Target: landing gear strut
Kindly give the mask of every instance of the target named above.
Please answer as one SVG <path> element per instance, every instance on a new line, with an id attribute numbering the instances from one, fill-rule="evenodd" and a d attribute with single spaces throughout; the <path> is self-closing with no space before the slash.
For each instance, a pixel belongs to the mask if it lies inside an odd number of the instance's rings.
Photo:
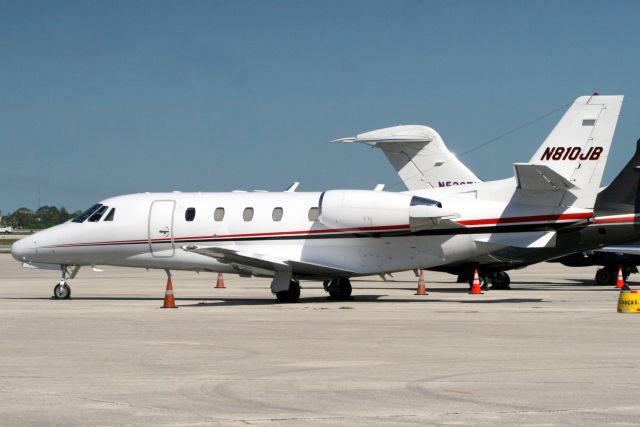
<path id="1" fill-rule="evenodd" d="M 291 279 L 289 284 L 289 288 L 286 290 L 275 292 L 278 302 L 288 303 L 297 302 L 300 297 L 300 286 L 299 281 L 295 279 Z"/>
<path id="2" fill-rule="evenodd" d="M 349 278 L 338 278 L 330 281 L 325 281 L 323 286 L 324 286 L 325 291 L 329 293 L 331 299 L 342 300 L 346 300 L 351 298 L 352 288 Z"/>

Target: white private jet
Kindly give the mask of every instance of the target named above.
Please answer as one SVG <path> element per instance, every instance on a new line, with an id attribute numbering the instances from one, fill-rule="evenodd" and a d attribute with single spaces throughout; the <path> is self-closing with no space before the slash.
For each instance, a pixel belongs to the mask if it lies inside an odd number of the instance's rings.
<path id="1" fill-rule="evenodd" d="M 71 292 L 66 278 L 73 278 L 81 266 L 109 265 L 178 270 L 223 272 L 272 277 L 271 289 L 279 301 L 296 301 L 300 294 L 299 279 L 323 280 L 331 297 L 344 298 L 351 295 L 350 277 L 434 267 L 490 255 L 497 251 L 550 249 L 570 238 L 573 252 L 598 246 L 591 240 L 574 240 L 575 232 L 595 225 L 594 205 L 622 103 L 623 96 L 594 96 L 577 98 L 529 162 L 514 164 L 515 177 L 504 180 L 399 192 L 356 190 L 330 190 L 323 192 L 144 193 L 114 197 L 98 203 L 71 221 L 22 239 L 12 246 L 12 255 L 26 266 L 62 270 L 62 279 L 54 288 L 54 297 L 67 299 Z M 634 222 L 626 214 L 614 214 L 602 219 L 626 224 Z M 599 239 L 619 243 L 624 239 L 612 233 Z"/>

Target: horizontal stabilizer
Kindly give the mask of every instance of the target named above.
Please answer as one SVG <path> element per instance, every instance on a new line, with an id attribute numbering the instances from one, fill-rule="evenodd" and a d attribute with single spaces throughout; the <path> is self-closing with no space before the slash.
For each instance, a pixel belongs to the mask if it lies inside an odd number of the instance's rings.
<path id="1" fill-rule="evenodd" d="M 475 239 L 477 242 L 497 245 L 502 246 L 513 246 L 523 248 L 539 248 L 554 247 L 556 243 L 556 231 L 539 231 L 537 232 L 496 233 L 488 234 Z"/>
<path id="2" fill-rule="evenodd" d="M 200 254 L 212 257 L 223 263 L 235 265 L 250 270 L 258 269 L 264 271 L 270 272 L 289 271 L 299 274 L 306 274 L 336 276 L 348 276 L 354 272 L 313 263 L 285 259 L 262 254 L 248 253 L 226 248 L 211 246 L 202 246 L 188 245 L 182 247 L 183 250 Z"/>
<path id="3" fill-rule="evenodd" d="M 514 167 L 519 189 L 523 190 L 538 191 L 563 191 L 577 187 L 548 166 L 544 165 L 525 163 L 515 163 Z"/>
<path id="4" fill-rule="evenodd" d="M 343 138 L 331 141 L 345 143 L 360 143 L 381 149 L 398 173 L 403 182 L 409 190 L 418 190 L 428 188 L 462 185 L 479 182 L 479 178 L 472 172 L 449 151 L 439 134 L 433 129 L 425 126 L 417 125 L 402 125 L 375 130 L 360 134 L 354 137 Z"/>

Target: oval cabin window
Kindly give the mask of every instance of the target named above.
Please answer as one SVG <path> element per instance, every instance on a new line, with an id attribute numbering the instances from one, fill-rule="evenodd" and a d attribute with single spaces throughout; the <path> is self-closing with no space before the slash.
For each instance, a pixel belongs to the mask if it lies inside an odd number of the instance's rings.
<path id="1" fill-rule="evenodd" d="M 246 208 L 245 207 L 243 214 L 243 220 L 247 222 L 252 220 L 254 215 L 254 209 L 250 207 Z"/>
<path id="2" fill-rule="evenodd" d="M 214 220 L 217 221 L 221 221 L 224 219 L 225 213 L 225 209 L 221 207 L 219 207 L 215 209 L 214 214 Z"/>
<path id="3" fill-rule="evenodd" d="M 195 208 L 191 207 L 185 211 L 185 220 L 189 222 L 194 220 L 196 213 L 196 212 Z"/>
<path id="4" fill-rule="evenodd" d="M 281 221 L 283 216 L 283 208 L 279 207 L 277 207 L 273 209 L 272 216 L 273 221 Z"/>

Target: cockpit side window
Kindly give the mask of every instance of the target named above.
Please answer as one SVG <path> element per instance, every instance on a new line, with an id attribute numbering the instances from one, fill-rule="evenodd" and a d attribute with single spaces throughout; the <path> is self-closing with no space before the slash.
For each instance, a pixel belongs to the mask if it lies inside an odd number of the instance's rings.
<path id="1" fill-rule="evenodd" d="M 90 208 L 83 212 L 79 215 L 76 217 L 72 219 L 72 222 L 82 223 L 104 205 L 99 204 L 95 204 Z"/>
<path id="2" fill-rule="evenodd" d="M 98 222 L 101 218 L 108 208 L 108 207 L 103 205 L 90 216 L 87 221 L 90 222 Z"/>
<path id="3" fill-rule="evenodd" d="M 115 212 L 115 208 L 112 208 L 105 218 L 104 217 L 104 221 L 113 221 Z"/>

